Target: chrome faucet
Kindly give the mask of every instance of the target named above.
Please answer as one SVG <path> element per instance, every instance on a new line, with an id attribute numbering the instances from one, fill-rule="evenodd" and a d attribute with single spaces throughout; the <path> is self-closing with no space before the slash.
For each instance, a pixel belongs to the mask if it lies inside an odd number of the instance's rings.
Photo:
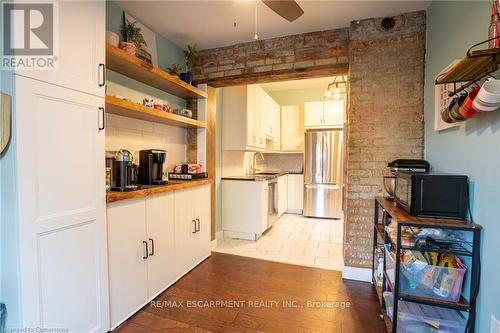
<path id="1" fill-rule="evenodd" d="M 264 155 L 260 152 L 256 152 L 253 156 L 252 166 L 251 170 L 252 174 L 256 174 L 258 172 L 262 170 L 256 168 L 256 156 L 259 154 L 263 162 L 265 159 Z"/>

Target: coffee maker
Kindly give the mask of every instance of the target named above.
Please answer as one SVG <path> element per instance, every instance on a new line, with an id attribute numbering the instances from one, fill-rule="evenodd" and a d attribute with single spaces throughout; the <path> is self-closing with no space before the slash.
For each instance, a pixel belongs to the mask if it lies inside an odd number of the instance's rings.
<path id="1" fill-rule="evenodd" d="M 163 165 L 165 161 L 166 152 L 165 150 L 152 149 L 148 150 L 141 150 L 139 154 L 139 183 L 147 185 L 161 185 L 167 183 L 163 179 Z"/>
<path id="2" fill-rule="evenodd" d="M 111 172 L 112 176 L 111 189 L 113 191 L 118 191 L 123 192 L 137 190 L 138 186 L 136 185 L 137 179 L 137 172 L 136 167 L 133 163 L 133 157 L 130 151 L 124 149 L 120 149 L 115 155 L 114 161 L 112 163 Z"/>

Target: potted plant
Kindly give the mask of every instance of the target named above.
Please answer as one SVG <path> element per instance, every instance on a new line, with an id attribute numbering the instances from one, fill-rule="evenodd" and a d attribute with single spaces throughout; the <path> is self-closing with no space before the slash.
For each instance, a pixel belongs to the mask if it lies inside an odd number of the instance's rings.
<path id="1" fill-rule="evenodd" d="M 187 50 L 184 50 L 185 60 L 186 60 L 187 72 L 181 73 L 180 74 L 180 79 L 190 84 L 192 83 L 192 70 L 194 66 L 197 62 L 200 56 L 200 52 L 196 44 L 192 44 L 194 45 L 188 45 L 188 46 Z"/>
<path id="2" fill-rule="evenodd" d="M 183 71 L 184 67 L 184 65 L 179 63 L 175 63 L 171 65 L 172 66 L 168 68 L 169 73 L 176 76 L 180 76 L 178 75 Z"/>
<path id="3" fill-rule="evenodd" d="M 120 42 L 120 49 L 122 49 L 131 55 L 136 56 L 137 52 L 137 49 L 141 47 L 142 45 L 147 46 L 142 33 L 141 28 L 136 26 L 136 22 L 130 22 L 129 20 L 125 20 L 125 22 L 122 26 L 120 31 L 124 42 Z"/>

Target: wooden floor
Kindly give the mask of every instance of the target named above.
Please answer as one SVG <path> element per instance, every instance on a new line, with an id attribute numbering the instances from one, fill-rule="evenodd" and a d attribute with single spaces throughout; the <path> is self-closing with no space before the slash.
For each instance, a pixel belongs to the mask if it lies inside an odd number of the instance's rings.
<path id="1" fill-rule="evenodd" d="M 324 332 L 365 332 L 370 333 L 385 332 L 385 324 L 379 316 L 380 309 L 375 291 L 370 283 L 341 280 L 341 272 L 278 263 L 225 254 L 213 253 L 212 256 L 168 289 L 113 332 L 125 333 L 140 332 L 210 332 Z M 226 306 L 208 306 L 210 301 L 226 301 Z M 309 302 L 317 302 L 314 308 Z"/>

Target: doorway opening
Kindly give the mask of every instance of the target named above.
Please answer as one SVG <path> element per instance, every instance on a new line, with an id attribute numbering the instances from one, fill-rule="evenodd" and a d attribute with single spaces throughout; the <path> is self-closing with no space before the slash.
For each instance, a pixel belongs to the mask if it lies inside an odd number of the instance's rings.
<path id="1" fill-rule="evenodd" d="M 346 74 L 328 77 L 226 87 L 217 89 L 217 130 L 218 134 L 217 183 L 217 246 L 214 251 L 274 261 L 334 270 L 343 270 L 343 182 L 345 153 L 344 127 L 346 120 L 347 92 L 348 83 Z"/>

